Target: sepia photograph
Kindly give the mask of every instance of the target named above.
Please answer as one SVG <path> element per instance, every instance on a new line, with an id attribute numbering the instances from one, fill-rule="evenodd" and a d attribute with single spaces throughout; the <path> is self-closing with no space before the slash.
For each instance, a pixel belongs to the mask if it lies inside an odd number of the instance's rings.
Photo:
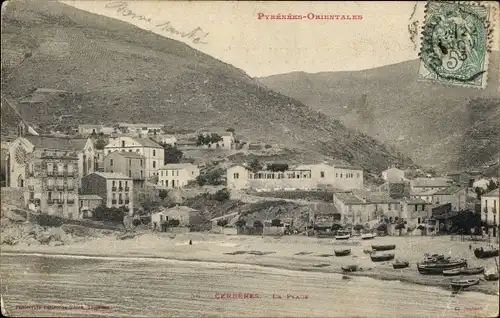
<path id="1" fill-rule="evenodd" d="M 500 4 L 494 1 L 204 1 L 12 0 L 1 3 L 1 125 L 0 304 L 3 317 L 491 317 L 499 316 L 500 170 Z"/>

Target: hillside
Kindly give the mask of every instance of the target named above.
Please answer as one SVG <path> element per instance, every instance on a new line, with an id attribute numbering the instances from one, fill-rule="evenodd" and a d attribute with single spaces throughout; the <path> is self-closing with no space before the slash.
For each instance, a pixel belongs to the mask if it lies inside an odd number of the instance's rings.
<path id="1" fill-rule="evenodd" d="M 500 92 L 499 88 L 500 52 L 491 53 L 488 81 L 488 87 L 484 90 L 468 89 L 417 82 L 419 60 L 414 60 L 363 71 L 345 72 L 328 72 L 312 74 L 297 72 L 272 76 L 258 79 L 266 86 L 298 100 L 310 107 L 338 119 L 347 126 L 365 133 L 395 147 L 399 150 L 410 155 L 416 163 L 433 165 L 437 167 L 453 169 L 482 165 L 498 159 L 500 146 Z"/>
<path id="2" fill-rule="evenodd" d="M 158 122 L 173 127 L 194 129 L 218 127 L 235 127 L 239 133 L 251 140 L 278 144 L 308 152 L 311 160 L 334 158 L 360 165 L 370 171 L 378 171 L 393 163 L 401 163 L 406 160 L 399 154 L 371 138 L 347 129 L 340 123 L 319 112 L 312 111 L 300 102 L 266 88 L 240 70 L 193 49 L 180 42 L 166 38 L 114 19 L 96 15 L 56 2 L 16 1 L 5 8 L 2 23 L 2 93 L 17 102 L 23 100 L 37 88 L 57 89 L 65 92 L 52 94 L 49 101 L 31 104 L 19 104 L 19 112 L 29 121 L 39 123 L 41 131 L 48 130 L 58 116 L 73 114 L 57 125 L 74 126 L 81 123 L 150 122 Z"/>

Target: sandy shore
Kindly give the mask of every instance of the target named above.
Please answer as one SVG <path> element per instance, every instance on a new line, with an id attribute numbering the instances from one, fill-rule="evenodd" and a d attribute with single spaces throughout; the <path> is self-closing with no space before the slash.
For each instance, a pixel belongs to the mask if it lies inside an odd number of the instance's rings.
<path id="1" fill-rule="evenodd" d="M 124 257 L 150 257 L 182 260 L 248 264 L 306 271 L 316 271 L 330 273 L 342 273 L 341 266 L 355 264 L 359 265 L 365 271 L 348 274 L 354 276 L 365 276 L 385 280 L 397 280 L 405 282 L 433 286 L 448 287 L 451 278 L 440 276 L 428 276 L 419 274 L 416 267 L 416 262 L 422 259 L 424 253 L 439 253 L 454 257 L 468 258 L 469 266 L 485 266 L 490 269 L 496 266 L 493 259 L 482 260 L 475 257 L 469 247 L 469 243 L 473 248 L 487 244 L 467 241 L 461 242 L 459 238 L 443 237 L 378 237 L 373 240 L 364 241 L 353 237 L 348 242 L 297 236 L 269 237 L 225 235 L 194 233 L 173 235 L 164 233 L 147 233 L 128 240 L 118 240 L 112 235 L 82 243 L 63 246 L 47 246 L 29 245 L 2 246 L 2 252 L 64 254 Z M 362 250 L 371 249 L 371 244 L 396 244 L 396 258 L 410 261 L 410 268 L 394 270 L 390 262 L 374 263 Z M 498 295 L 499 286 L 497 282 L 482 281 L 479 285 L 467 289 L 493 295 Z M 333 249 L 343 247 L 351 248 L 351 255 L 342 257 L 333 256 Z M 256 251 L 263 255 L 248 254 L 251 251 Z M 188 244 L 189 240 L 193 240 L 193 246 Z"/>

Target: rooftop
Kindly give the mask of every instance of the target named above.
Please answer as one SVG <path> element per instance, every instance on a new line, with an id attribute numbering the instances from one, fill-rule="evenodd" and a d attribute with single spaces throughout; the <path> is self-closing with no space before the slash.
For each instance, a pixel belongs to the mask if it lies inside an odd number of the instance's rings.
<path id="1" fill-rule="evenodd" d="M 170 170 L 174 170 L 188 168 L 197 168 L 197 166 L 190 163 L 177 163 L 175 164 L 167 164 L 161 169 Z"/>
<path id="2" fill-rule="evenodd" d="M 95 172 L 92 174 L 95 174 L 107 179 L 123 179 L 132 180 L 132 178 L 131 178 L 119 173 L 101 172 Z"/>
<path id="3" fill-rule="evenodd" d="M 494 197 L 498 198 L 500 196 L 499 191 L 498 187 L 497 189 L 491 191 L 481 196 L 484 197 Z"/>
<path id="4" fill-rule="evenodd" d="M 452 182 L 453 181 L 448 178 L 416 178 L 411 181 L 413 187 L 449 187 Z"/>
<path id="5" fill-rule="evenodd" d="M 455 193 L 461 190 L 461 188 L 460 187 L 452 186 L 453 187 L 448 187 L 444 189 L 438 191 L 433 194 L 437 195 L 450 195 Z"/>
<path id="6" fill-rule="evenodd" d="M 86 138 L 73 138 L 61 137 L 32 135 L 28 135 L 23 137 L 33 144 L 35 148 L 47 149 L 70 150 L 83 150 L 88 139 Z"/>
<path id="7" fill-rule="evenodd" d="M 142 155 L 138 153 L 129 151 L 121 151 L 119 152 L 113 152 L 109 155 L 120 155 L 126 158 L 132 158 L 145 159 L 145 156 Z"/>
<path id="8" fill-rule="evenodd" d="M 339 200 L 345 204 L 358 205 L 363 204 L 364 202 L 352 193 L 335 193 L 334 196 Z"/>
<path id="9" fill-rule="evenodd" d="M 391 198 L 387 193 L 383 192 L 374 192 L 362 190 L 352 190 L 353 194 L 359 198 L 360 198 L 366 201 L 366 203 L 370 204 L 376 204 L 381 203 L 379 204 L 388 203 L 398 203 L 398 200 Z"/>

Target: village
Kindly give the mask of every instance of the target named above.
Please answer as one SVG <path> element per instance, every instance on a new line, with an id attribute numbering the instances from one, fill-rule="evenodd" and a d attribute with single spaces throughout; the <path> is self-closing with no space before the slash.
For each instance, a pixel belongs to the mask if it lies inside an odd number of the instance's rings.
<path id="1" fill-rule="evenodd" d="M 374 232 L 380 235 L 439 235 L 444 234 L 479 235 L 497 238 L 498 232 L 497 214 L 500 200 L 497 179 L 472 171 L 441 175 L 415 167 L 390 167 L 368 182 L 366 172 L 361 168 L 337 161 L 291 163 L 285 162 L 268 162 L 258 159 L 260 155 L 278 151 L 271 146 L 247 141 L 232 128 L 178 133 L 169 133 L 162 124 L 82 125 L 65 135 L 39 135 L 32 126 L 21 120 L 18 129 L 18 135 L 2 139 L 2 151 L 6 153 L 4 160 L 5 179 L 2 189 L 2 198 L 12 206 L 24 209 L 34 214 L 72 220 L 87 220 L 113 222 L 129 230 L 137 227 L 159 232 L 184 233 L 206 231 L 211 233 L 273 235 L 297 234 L 333 237 L 339 229 L 355 235 L 364 232 Z M 244 208 L 242 204 L 263 204 L 265 210 L 254 213 Z M 220 209 L 227 201 L 232 209 Z M 200 203 L 200 198 L 215 204 Z"/>

